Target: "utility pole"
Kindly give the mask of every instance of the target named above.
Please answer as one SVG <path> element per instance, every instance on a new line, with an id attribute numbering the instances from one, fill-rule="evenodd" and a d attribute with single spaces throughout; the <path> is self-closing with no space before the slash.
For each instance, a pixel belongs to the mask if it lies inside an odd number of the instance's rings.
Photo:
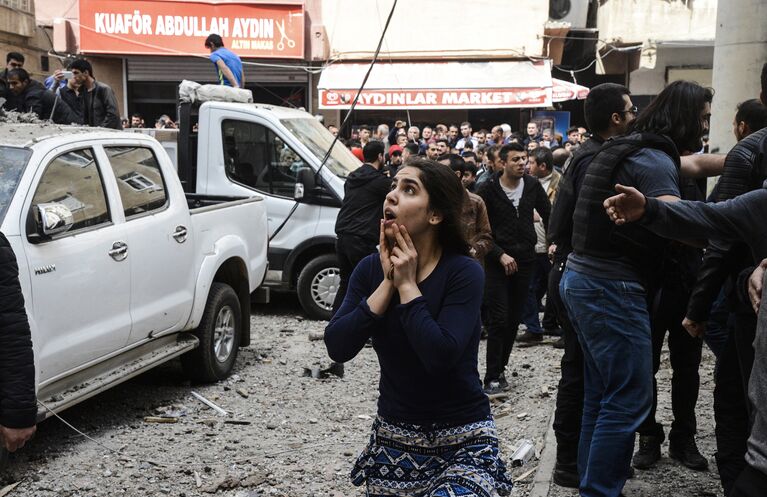
<path id="1" fill-rule="evenodd" d="M 718 0 L 712 85 L 716 90 L 712 107 L 712 125 L 710 135 L 710 149 L 718 148 L 721 153 L 729 151 L 735 143 L 731 124 L 735 114 L 737 104 L 750 98 L 759 98 L 761 68 L 767 60 L 767 0 Z"/>

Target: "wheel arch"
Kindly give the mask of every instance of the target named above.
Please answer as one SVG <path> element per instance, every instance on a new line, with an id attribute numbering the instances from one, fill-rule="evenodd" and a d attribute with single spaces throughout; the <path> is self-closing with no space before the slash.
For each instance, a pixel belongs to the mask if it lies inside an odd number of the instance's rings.
<path id="1" fill-rule="evenodd" d="M 321 236 L 305 240 L 294 248 L 286 259 L 285 268 L 283 275 L 283 281 L 287 282 L 292 290 L 297 290 L 297 281 L 302 269 L 313 259 L 321 255 L 328 254 L 335 254 L 335 246 L 336 238 L 328 236 Z"/>
<path id="2" fill-rule="evenodd" d="M 217 271 L 213 279 L 213 282 L 225 283 L 231 287 L 237 295 L 240 304 L 241 314 L 240 347 L 245 347 L 249 345 L 251 341 L 250 334 L 250 295 L 248 281 L 248 273 L 246 264 L 240 257 L 232 257 L 224 262 Z"/>

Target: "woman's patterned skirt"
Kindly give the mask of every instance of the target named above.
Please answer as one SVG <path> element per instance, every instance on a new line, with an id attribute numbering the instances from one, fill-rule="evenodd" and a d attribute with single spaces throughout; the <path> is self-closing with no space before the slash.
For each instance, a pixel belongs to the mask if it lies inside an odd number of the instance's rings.
<path id="1" fill-rule="evenodd" d="M 500 457 L 495 423 L 491 418 L 459 426 L 436 425 L 432 426 L 423 426 L 389 422 L 379 417 L 374 421 L 370 442 L 357 460 L 351 474 L 352 484 L 359 486 L 366 483 L 368 496 L 437 497 L 475 496 L 484 497 L 506 496 L 511 492 L 512 482 Z"/>

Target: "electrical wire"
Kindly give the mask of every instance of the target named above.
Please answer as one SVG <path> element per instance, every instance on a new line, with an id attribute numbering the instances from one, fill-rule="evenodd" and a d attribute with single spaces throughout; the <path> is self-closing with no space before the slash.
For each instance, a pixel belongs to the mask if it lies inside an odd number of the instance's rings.
<path id="1" fill-rule="evenodd" d="M 331 154 L 334 147 L 338 141 L 341 133 L 351 116 L 373 68 L 376 63 L 387 31 L 394 13 L 398 0 L 394 0 L 392 7 L 384 27 L 371 63 L 364 77 L 361 85 L 346 116 L 338 129 L 338 133 L 335 136 L 323 158 L 314 176 L 316 184 L 321 182 L 321 171 L 326 164 Z M 284 227 L 298 208 L 299 202 L 296 201 L 288 214 L 279 226 L 269 238 L 270 243 Z"/>
<path id="2" fill-rule="evenodd" d="M 372 59 L 369 67 L 364 77 L 361 85 L 355 97 L 345 118 L 339 127 L 339 133 L 335 136 L 322 161 L 317 171 L 315 176 L 319 178 L 319 174 L 329 158 L 335 145 L 339 139 L 340 133 L 349 120 L 357 104 L 359 98 L 363 90 L 371 72 L 378 59 L 384 39 L 397 5 L 398 0 L 394 0 L 392 7 L 385 24 L 375 52 Z"/>
<path id="3" fill-rule="evenodd" d="M 52 415 L 72 430 L 88 440 L 96 444 L 111 453 L 121 455 L 120 451 L 110 447 L 100 442 L 78 429 L 55 412 L 45 404 L 41 401 L 38 400 L 38 404 L 46 410 Z"/>
<path id="4" fill-rule="evenodd" d="M 379 2 L 380 1 L 376 0 L 376 12 L 379 24 L 379 28 L 383 30 L 382 20 L 380 14 Z M 393 67 L 393 60 L 389 46 L 388 41 L 384 40 L 386 47 L 387 53 L 389 57 L 389 62 Z M 410 107 L 406 107 L 407 123 L 409 129 L 412 125 L 412 123 L 409 108 Z M 395 78 L 400 90 L 403 90 L 401 83 L 398 76 L 398 72 L 394 71 Z"/>

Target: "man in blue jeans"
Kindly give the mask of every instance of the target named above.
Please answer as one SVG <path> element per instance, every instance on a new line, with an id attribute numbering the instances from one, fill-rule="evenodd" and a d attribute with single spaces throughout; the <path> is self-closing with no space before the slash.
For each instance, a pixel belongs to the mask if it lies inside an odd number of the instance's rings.
<path id="1" fill-rule="evenodd" d="M 679 200 L 679 158 L 702 148 L 701 137 L 707 132 L 712 92 L 694 83 L 680 81 L 670 84 L 633 122 L 628 135 L 608 141 L 594 157 L 588 168 L 580 190 L 573 218 L 573 249 L 560 285 L 560 293 L 579 339 L 584 357 L 584 409 L 578 453 L 578 466 L 580 495 L 586 497 L 619 497 L 627 478 L 634 445 L 635 432 L 650 411 L 652 404 L 652 346 L 648 302 L 659 275 L 657 270 L 667 242 L 640 226 L 632 225 L 615 227 L 605 213 L 602 202 L 613 194 L 615 183 L 629 183 L 647 196 L 672 201 Z"/>

